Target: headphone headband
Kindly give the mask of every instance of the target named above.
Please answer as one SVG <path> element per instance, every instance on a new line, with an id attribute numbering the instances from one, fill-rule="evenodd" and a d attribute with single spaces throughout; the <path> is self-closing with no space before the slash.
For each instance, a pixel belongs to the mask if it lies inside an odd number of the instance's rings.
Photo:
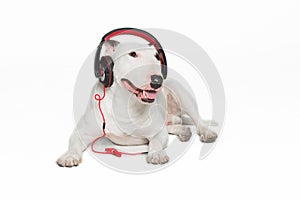
<path id="1" fill-rule="evenodd" d="M 103 36 L 102 39 L 103 42 L 107 41 L 111 38 L 120 35 L 132 35 L 137 36 L 146 40 L 150 43 L 154 45 L 157 50 L 162 49 L 162 47 L 159 42 L 154 36 L 147 32 L 139 29 L 131 28 L 120 28 L 111 31 Z"/>

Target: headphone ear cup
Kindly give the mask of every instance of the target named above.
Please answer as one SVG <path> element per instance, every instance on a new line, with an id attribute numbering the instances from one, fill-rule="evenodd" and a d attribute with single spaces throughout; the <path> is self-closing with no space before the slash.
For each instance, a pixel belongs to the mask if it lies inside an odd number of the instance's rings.
<path id="1" fill-rule="evenodd" d="M 163 64 L 161 67 L 161 72 L 163 76 L 164 79 L 166 79 L 167 75 L 167 66 Z"/>
<path id="2" fill-rule="evenodd" d="M 100 45 L 99 45 L 95 54 L 94 67 L 94 74 L 96 78 L 99 78 L 101 76 L 100 71 L 100 62 L 99 60 L 101 49 Z"/>
<path id="3" fill-rule="evenodd" d="M 114 64 L 113 59 L 109 56 L 102 56 L 100 60 L 99 67 L 99 75 L 100 73 L 99 81 L 106 87 L 110 87 L 113 83 L 113 78 L 114 80 L 113 74 L 113 70 Z"/>
<path id="4" fill-rule="evenodd" d="M 161 63 L 161 72 L 163 76 L 164 79 L 166 79 L 168 70 L 167 69 L 167 63 L 165 54 L 163 50 L 164 49 L 159 49 L 158 53 L 159 59 Z"/>

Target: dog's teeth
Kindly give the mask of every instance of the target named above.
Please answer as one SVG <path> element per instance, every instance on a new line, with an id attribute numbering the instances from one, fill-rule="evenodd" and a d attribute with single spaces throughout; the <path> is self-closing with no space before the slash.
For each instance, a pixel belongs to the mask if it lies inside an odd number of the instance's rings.
<path id="1" fill-rule="evenodd" d="M 146 94 L 144 89 L 143 91 L 143 95 L 146 99 Z"/>

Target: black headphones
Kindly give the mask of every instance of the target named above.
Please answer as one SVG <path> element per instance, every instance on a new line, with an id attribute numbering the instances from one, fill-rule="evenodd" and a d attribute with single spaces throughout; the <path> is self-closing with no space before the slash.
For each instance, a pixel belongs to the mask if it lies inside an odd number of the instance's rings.
<path id="1" fill-rule="evenodd" d="M 94 70 L 94 74 L 105 87 L 110 87 L 113 83 L 114 78 L 113 75 L 113 68 L 114 64 L 113 59 L 109 56 L 103 56 L 100 58 L 101 51 L 103 44 L 111 38 L 115 36 L 122 35 L 132 35 L 137 36 L 146 40 L 151 44 L 154 45 L 154 46 L 157 51 L 158 55 L 161 65 L 161 72 L 165 80 L 167 76 L 167 63 L 165 54 L 162 47 L 158 41 L 154 36 L 147 32 L 146 31 L 134 28 L 120 28 L 111 31 L 103 36 L 101 41 L 97 48 L 96 55 L 95 53 Z"/>

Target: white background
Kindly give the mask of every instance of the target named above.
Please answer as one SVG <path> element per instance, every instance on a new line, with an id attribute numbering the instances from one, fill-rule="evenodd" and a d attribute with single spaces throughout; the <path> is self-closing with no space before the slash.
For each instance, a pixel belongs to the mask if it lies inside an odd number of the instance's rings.
<path id="1" fill-rule="evenodd" d="M 0 144 L 1 160 L 0 182 L 1 186 L 0 199 L 133 199 L 299 199 L 300 174 L 299 169 L 300 136 L 298 124 L 300 118 L 299 73 L 300 55 L 299 1 L 295 0 L 275 1 L 258 0 L 246 1 L 237 0 L 217 1 L 183 1 L 179 3 L 163 1 L 81 1 L 26 1 L 0 1 L 0 77 L 1 99 L 0 110 L 1 132 Z M 72 100 L 73 88 L 78 71 L 85 58 L 96 46 L 103 34 L 115 28 L 128 26 L 142 28 L 149 27 L 170 29 L 184 34 L 200 44 L 214 61 L 223 80 L 227 99 L 227 117 L 223 133 L 214 151 L 204 160 L 198 161 L 199 145 L 198 139 L 185 156 L 169 168 L 153 174 L 143 175 L 129 175 L 116 172 L 100 165 L 89 155 L 85 153 L 82 166 L 70 169 L 60 168 L 55 165 L 55 161 L 59 155 L 65 151 L 68 138 L 73 128 Z"/>

